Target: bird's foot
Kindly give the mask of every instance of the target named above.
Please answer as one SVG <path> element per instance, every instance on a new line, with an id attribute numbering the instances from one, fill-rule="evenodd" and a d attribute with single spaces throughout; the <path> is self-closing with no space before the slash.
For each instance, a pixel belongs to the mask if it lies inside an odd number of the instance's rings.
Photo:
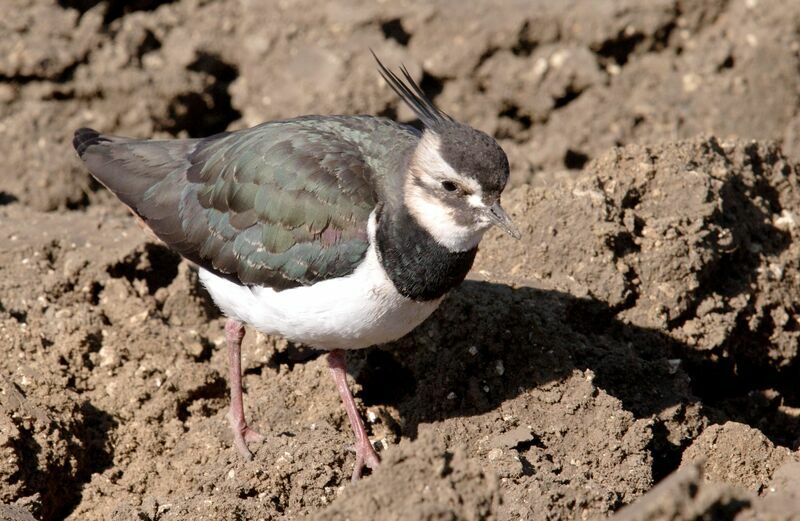
<path id="1" fill-rule="evenodd" d="M 238 451 L 245 459 L 249 461 L 253 459 L 253 455 L 248 446 L 248 442 L 261 442 L 264 438 L 264 436 L 255 430 L 251 428 L 244 422 L 236 421 L 230 414 L 229 418 L 235 446 Z"/>
<path id="2" fill-rule="evenodd" d="M 380 459 L 371 442 L 367 439 L 364 443 L 358 442 L 355 447 L 356 457 L 356 461 L 351 480 L 355 482 L 361 478 L 363 470 L 366 467 L 373 471 L 376 470 L 380 463 Z"/>

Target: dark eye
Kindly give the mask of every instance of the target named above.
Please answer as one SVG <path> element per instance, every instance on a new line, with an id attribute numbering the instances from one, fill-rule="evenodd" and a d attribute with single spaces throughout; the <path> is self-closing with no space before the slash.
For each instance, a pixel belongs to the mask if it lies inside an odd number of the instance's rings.
<path id="1" fill-rule="evenodd" d="M 449 192 L 453 192 L 457 190 L 457 185 L 451 181 L 442 181 L 441 185 L 445 190 Z"/>

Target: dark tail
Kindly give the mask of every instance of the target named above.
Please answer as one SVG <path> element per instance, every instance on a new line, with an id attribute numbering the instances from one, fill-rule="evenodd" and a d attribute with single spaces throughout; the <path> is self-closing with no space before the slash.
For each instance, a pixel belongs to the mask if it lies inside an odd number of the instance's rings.
<path id="1" fill-rule="evenodd" d="M 103 136 L 95 130 L 90 128 L 81 128 L 75 131 L 73 139 L 73 146 L 79 155 L 82 158 L 87 148 L 93 145 L 109 141 L 111 140 Z"/>
<path id="2" fill-rule="evenodd" d="M 73 145 L 75 149 L 91 174 L 102 184 L 116 194 L 119 199 L 144 218 L 152 217 L 143 212 L 147 191 L 156 184 L 166 181 L 158 195 L 160 199 L 171 198 L 177 199 L 180 195 L 182 186 L 185 182 L 185 172 L 190 165 L 187 157 L 194 146 L 193 140 L 174 140 L 168 141 L 140 140 L 117 136 L 104 135 L 90 128 L 82 128 L 75 131 Z M 167 191 L 167 184 L 175 190 Z M 170 180 L 165 180 L 170 174 L 174 174 Z"/>

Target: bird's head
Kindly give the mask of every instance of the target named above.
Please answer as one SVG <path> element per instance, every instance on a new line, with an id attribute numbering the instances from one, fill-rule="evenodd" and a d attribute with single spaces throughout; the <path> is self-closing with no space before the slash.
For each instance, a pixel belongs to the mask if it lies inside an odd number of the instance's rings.
<path id="1" fill-rule="evenodd" d="M 467 125 L 455 121 L 432 104 L 404 67 L 400 68 L 405 81 L 401 80 L 378 61 L 380 72 L 389 85 L 409 106 L 426 126 L 410 161 L 404 185 L 403 201 L 410 214 L 438 242 L 452 251 L 464 251 L 475 248 L 489 226 L 496 225 L 512 237 L 519 239 L 521 234 L 500 204 L 500 198 L 509 177 L 509 164 L 505 153 L 495 140 L 486 134 Z"/>

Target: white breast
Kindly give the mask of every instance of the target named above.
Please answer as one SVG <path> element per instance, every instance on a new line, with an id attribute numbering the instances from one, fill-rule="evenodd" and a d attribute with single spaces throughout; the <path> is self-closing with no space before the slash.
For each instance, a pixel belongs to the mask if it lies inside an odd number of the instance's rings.
<path id="1" fill-rule="evenodd" d="M 265 333 L 283 336 L 289 340 L 324 349 L 355 349 L 388 342 L 404 336 L 426 319 L 438 306 L 442 299 L 425 302 L 414 301 L 399 294 L 378 260 L 373 241 L 362 263 L 351 275 L 319 282 L 313 285 L 278 291 L 265 287 L 248 287 L 238 285 L 201 268 L 200 278 L 215 302 L 228 317 L 244 322 Z M 370 238 L 374 237 L 374 214 L 370 220 Z"/>

